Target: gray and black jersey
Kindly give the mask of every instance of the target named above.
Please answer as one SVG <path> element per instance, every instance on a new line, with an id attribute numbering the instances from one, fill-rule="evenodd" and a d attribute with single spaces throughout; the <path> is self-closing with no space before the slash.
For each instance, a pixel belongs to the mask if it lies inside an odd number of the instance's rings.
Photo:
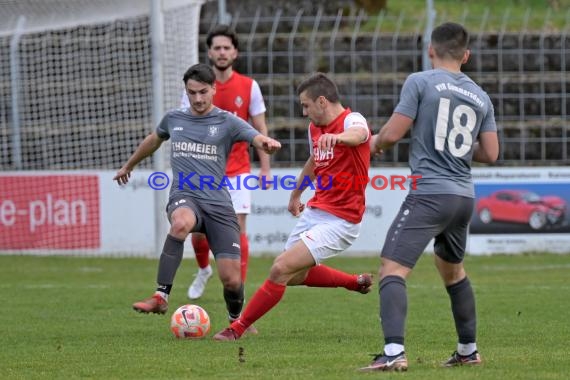
<path id="1" fill-rule="evenodd" d="M 464 73 L 452 73 L 441 68 L 412 74 L 407 78 L 402 88 L 400 101 L 394 112 L 400 113 L 414 120 L 411 132 L 411 142 L 409 156 L 409 163 L 412 175 L 421 176 L 417 181 L 417 189 L 410 192 L 418 194 L 453 194 L 474 198 L 474 191 L 471 173 L 471 164 L 474 145 L 480 133 L 497 130 L 492 103 L 488 95 Z"/>
<path id="2" fill-rule="evenodd" d="M 229 182 L 225 175 L 226 161 L 234 143 L 240 141 L 252 142 L 259 132 L 240 118 L 215 107 L 209 114 L 197 116 L 191 114 L 189 109 L 181 109 L 170 111 L 166 114 L 156 129 L 158 136 L 163 139 L 170 139 L 171 154 L 172 182 L 170 193 L 170 199 L 181 194 L 187 195 L 198 200 L 204 200 L 211 204 L 231 204 L 231 200 L 228 190 Z"/>

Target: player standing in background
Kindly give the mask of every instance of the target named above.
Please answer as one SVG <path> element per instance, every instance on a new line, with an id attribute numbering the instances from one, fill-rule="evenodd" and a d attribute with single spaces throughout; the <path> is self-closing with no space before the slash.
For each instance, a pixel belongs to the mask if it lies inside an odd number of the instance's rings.
<path id="1" fill-rule="evenodd" d="M 218 25 L 208 33 L 206 40 L 209 58 L 216 76 L 216 93 L 212 102 L 217 107 L 232 113 L 246 121 L 251 120 L 251 125 L 266 137 L 268 133 L 265 118 L 266 109 L 260 88 L 256 81 L 235 71 L 232 66 L 238 55 L 239 42 L 236 33 L 228 25 Z M 247 273 L 249 253 L 249 245 L 247 237 L 246 222 L 247 215 L 251 212 L 251 190 L 244 188 L 237 189 L 236 182 L 236 176 L 244 177 L 250 174 L 251 170 L 249 146 L 246 142 L 241 142 L 234 145 L 227 163 L 226 174 L 230 179 L 234 189 L 229 190 L 240 228 L 241 266 L 242 279 L 245 283 Z M 194 280 L 188 290 L 188 299 L 196 299 L 202 296 L 207 282 L 212 275 L 212 269 L 209 263 L 209 254 L 210 248 L 204 234 L 194 233 L 192 237 L 192 243 L 199 269 Z M 264 151 L 258 149 L 258 155 L 260 162 L 260 169 L 259 178 L 270 177 L 270 158 Z M 183 95 L 181 105 L 185 108 L 189 106 L 187 96 Z"/>
<path id="2" fill-rule="evenodd" d="M 302 82 L 298 89 L 303 115 L 309 117 L 309 141 L 312 151 L 297 181 L 297 188 L 291 192 L 288 208 L 292 215 L 301 216 L 285 245 L 285 251 L 275 259 L 267 279 L 249 301 L 242 316 L 213 337 L 217 340 L 238 340 L 254 322 L 263 316 L 281 300 L 287 286 L 300 285 L 315 287 L 341 287 L 365 294 L 371 290 L 372 278 L 369 274 L 353 275 L 342 272 L 321 264 L 323 260 L 337 255 L 350 247 L 359 234 L 361 222 L 365 208 L 365 191 L 370 161 L 370 148 L 368 143 L 370 132 L 366 120 L 362 115 L 342 106 L 336 86 L 326 75 L 319 73 Z M 316 178 L 323 186 L 317 185 L 313 196 L 306 206 L 301 203 L 302 183 L 312 183 Z M 356 178 L 366 180 L 357 182 Z"/>
<path id="3" fill-rule="evenodd" d="M 126 184 L 134 167 L 141 161 L 157 150 L 164 141 L 171 139 L 171 163 L 173 178 L 166 212 L 171 225 L 159 260 L 156 293 L 151 297 L 132 305 L 139 312 L 164 314 L 168 308 L 168 299 L 176 273 L 182 259 L 185 239 L 192 232 L 206 232 L 217 264 L 219 276 L 223 286 L 223 293 L 230 320 L 238 318 L 243 307 L 244 289 L 240 268 L 239 228 L 224 175 L 227 158 L 234 143 L 238 141 L 246 141 L 270 154 L 280 148 L 279 142 L 261 134 L 241 119 L 214 106 L 211 101 L 215 93 L 215 75 L 210 65 L 198 64 L 189 68 L 183 78 L 190 103 L 190 108 L 171 111 L 166 114 L 155 131 L 145 138 L 114 178 L 119 184 Z M 208 180 L 206 184 L 202 181 L 203 177 Z"/>
<path id="4" fill-rule="evenodd" d="M 461 72 L 461 66 L 468 61 L 470 53 L 468 49 L 469 37 L 464 27 L 454 23 L 444 23 L 433 30 L 428 54 L 434 69 L 412 74 L 406 79 L 401 92 L 400 100 L 389 120 L 371 140 L 371 153 L 389 148 L 402 139 L 411 128 L 411 138 L 409 163 L 412 175 L 419 176 L 416 187 L 411 189 L 388 231 L 382 252 L 379 273 L 380 316 L 384 339 L 384 350 L 362 371 L 406 371 L 408 366 L 404 348 L 405 323 L 407 314 L 406 280 L 428 243 L 434 238 L 435 263 L 449 296 L 458 339 L 457 349 L 443 365 L 448 367 L 460 365 L 472 365 L 482 363 L 476 344 L 476 311 L 474 293 L 463 266 L 468 228 L 474 206 L 474 187 L 471 174 L 471 162 L 494 163 L 498 157 L 499 147 L 493 106 L 488 95 L 466 75 Z"/>

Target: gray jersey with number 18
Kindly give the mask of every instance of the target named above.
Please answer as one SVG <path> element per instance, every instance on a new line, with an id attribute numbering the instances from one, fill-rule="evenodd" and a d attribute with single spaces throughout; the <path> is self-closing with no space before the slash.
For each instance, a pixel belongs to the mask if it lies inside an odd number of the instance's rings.
<path id="1" fill-rule="evenodd" d="M 417 181 L 417 188 L 410 191 L 417 194 L 454 194 L 474 198 L 474 191 L 471 173 L 471 165 L 474 144 L 481 132 L 497 131 L 493 106 L 488 95 L 464 73 L 454 73 L 441 69 L 435 69 L 411 74 L 404 83 L 399 103 L 394 112 L 407 116 L 414 120 L 411 132 L 411 141 L 409 163 L 412 175 L 421 176 Z"/>

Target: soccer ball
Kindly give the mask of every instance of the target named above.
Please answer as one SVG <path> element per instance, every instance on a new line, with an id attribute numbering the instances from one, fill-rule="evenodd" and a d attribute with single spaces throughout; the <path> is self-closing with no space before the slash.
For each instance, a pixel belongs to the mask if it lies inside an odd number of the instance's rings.
<path id="1" fill-rule="evenodd" d="M 198 339 L 205 337 L 208 333 L 210 329 L 210 319 L 207 313 L 204 309 L 196 305 L 188 304 L 180 307 L 172 314 L 170 328 L 172 332 L 177 338 Z"/>

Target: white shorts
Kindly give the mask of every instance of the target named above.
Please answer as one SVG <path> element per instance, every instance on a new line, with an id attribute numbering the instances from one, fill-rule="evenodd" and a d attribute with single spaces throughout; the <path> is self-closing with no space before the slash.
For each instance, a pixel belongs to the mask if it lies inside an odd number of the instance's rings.
<path id="1" fill-rule="evenodd" d="M 243 178 L 249 175 L 249 173 L 244 173 L 239 175 L 241 177 L 239 185 L 240 189 L 238 189 L 238 183 L 237 176 L 233 177 L 228 177 L 229 180 L 233 189 L 228 189 L 231 197 L 234 209 L 236 214 L 251 214 L 251 190 L 243 187 Z"/>
<path id="2" fill-rule="evenodd" d="M 316 264 L 325 259 L 336 256 L 351 246 L 359 234 L 361 223 L 354 224 L 319 209 L 307 207 L 303 212 L 298 222 L 291 233 L 285 245 L 285 250 L 289 249 L 297 241 L 301 240 L 305 243 L 314 259 Z"/>

